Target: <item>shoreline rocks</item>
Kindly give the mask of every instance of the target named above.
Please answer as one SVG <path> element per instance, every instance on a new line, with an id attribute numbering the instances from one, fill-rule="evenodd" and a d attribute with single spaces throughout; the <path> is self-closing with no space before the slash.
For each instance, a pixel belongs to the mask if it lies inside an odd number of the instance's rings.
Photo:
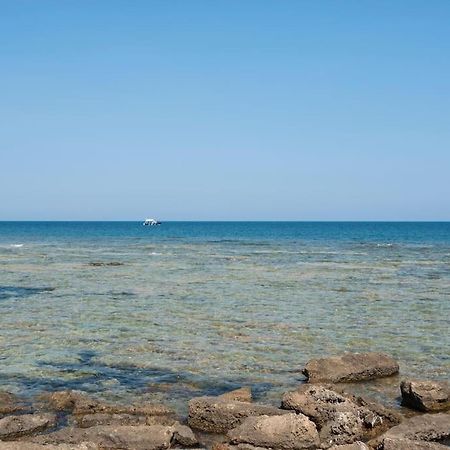
<path id="1" fill-rule="evenodd" d="M 327 358 L 313 359 L 308 362 L 302 372 L 306 377 L 308 382 L 314 383 L 319 382 L 339 383 L 342 382 L 354 382 L 368 380 L 395 375 L 399 372 L 399 365 L 393 358 L 386 354 L 375 352 L 367 353 L 348 353 L 338 356 L 334 356 Z"/>
<path id="2" fill-rule="evenodd" d="M 53 414 L 45 414 L 28 414 L 12 416 L 8 416 L 0 419 L 0 440 L 2 441 L 15 439 L 24 436 L 35 434 L 39 432 L 56 426 L 57 417 Z"/>
<path id="3" fill-rule="evenodd" d="M 402 398 L 402 405 L 422 412 L 435 412 L 444 411 L 450 408 L 450 388 L 449 384 L 445 382 L 427 381 L 403 380 L 400 386 Z"/>

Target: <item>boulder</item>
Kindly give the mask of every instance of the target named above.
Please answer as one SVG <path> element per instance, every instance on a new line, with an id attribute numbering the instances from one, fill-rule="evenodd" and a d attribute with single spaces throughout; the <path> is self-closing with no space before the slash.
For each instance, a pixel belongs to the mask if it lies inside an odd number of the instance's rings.
<path id="1" fill-rule="evenodd" d="M 393 358 L 386 354 L 373 352 L 367 353 L 346 353 L 340 356 L 310 360 L 306 365 L 302 372 L 307 378 L 309 382 L 330 382 L 334 383 L 343 382 L 353 382 L 374 379 L 393 375 L 399 373 L 399 365 Z"/>
<path id="2" fill-rule="evenodd" d="M 198 441 L 192 430 L 187 426 L 178 423 L 172 427 L 173 433 L 173 442 L 181 446 L 186 447 L 190 447 L 198 445 Z"/>
<path id="3" fill-rule="evenodd" d="M 448 450 L 449 447 L 437 443 L 421 441 L 415 441 L 407 439 L 385 439 L 382 446 L 379 450 Z"/>
<path id="4" fill-rule="evenodd" d="M 69 420 L 72 425 L 82 428 L 87 428 L 100 425 L 145 425 L 147 422 L 147 417 L 139 415 L 122 414 L 92 413 L 94 414 L 79 415 L 75 415 L 71 416 Z"/>
<path id="5" fill-rule="evenodd" d="M 44 394 L 40 396 L 39 400 L 50 408 L 57 411 L 72 411 L 74 414 L 81 415 L 101 413 L 114 414 L 124 414 L 149 416 L 158 415 L 168 415 L 173 414 L 173 410 L 163 405 L 148 403 L 129 405 L 113 404 L 94 399 L 81 392 L 68 390 L 70 391 L 62 391 Z"/>
<path id="6" fill-rule="evenodd" d="M 24 414 L 26 415 L 12 416 L 7 416 L 1 419 L 0 420 L 0 440 L 12 440 L 22 436 L 31 435 L 52 427 L 56 426 L 56 416 L 52 414 Z"/>
<path id="7" fill-rule="evenodd" d="M 424 412 L 434 412 L 446 410 L 450 408 L 450 388 L 449 384 L 445 382 L 429 381 L 422 381 L 406 380 L 401 382 L 400 386 L 402 398 L 402 405 L 414 409 Z"/>
<path id="8" fill-rule="evenodd" d="M 225 393 L 217 397 L 226 400 L 236 401 L 247 402 L 252 402 L 252 395 L 251 388 L 249 387 L 244 387 Z"/>
<path id="9" fill-rule="evenodd" d="M 244 419 L 251 416 L 268 415 L 280 415 L 289 412 L 270 406 L 237 401 L 228 401 L 224 399 L 216 397 L 200 397 L 192 399 L 189 403 L 189 408 L 188 423 L 192 428 L 215 433 L 224 433 L 239 425 Z"/>
<path id="10" fill-rule="evenodd" d="M 312 449 L 317 448 L 320 444 L 319 436 L 316 427 L 305 415 L 289 413 L 291 414 L 267 416 L 267 415 L 246 418 L 240 425 L 228 432 L 228 436 L 232 444 L 249 444 L 256 447 L 261 447 L 275 449 L 291 450 Z"/>
<path id="11" fill-rule="evenodd" d="M 149 426 L 145 425 L 140 425 L 136 426 L 96 426 L 84 429 L 70 427 L 51 433 L 35 437 L 29 440 L 34 443 L 45 444 L 60 444 L 64 443 L 73 445 L 88 442 L 95 444 L 100 448 L 109 450 L 118 449 L 149 450 L 163 450 L 169 448 L 174 434 L 173 428 L 168 426 L 156 425 Z"/>
<path id="12" fill-rule="evenodd" d="M 450 414 L 442 413 L 437 413 L 435 414 L 425 414 L 409 418 L 400 424 L 391 428 L 381 436 L 369 442 L 369 444 L 376 448 L 383 448 L 384 442 L 388 440 L 398 440 L 405 439 L 415 441 L 442 441 L 450 438 Z"/>
<path id="13" fill-rule="evenodd" d="M 321 439 L 326 446 L 349 444 L 359 440 L 365 440 L 382 433 L 390 427 L 399 423 L 401 419 L 399 415 L 376 403 L 367 401 L 341 392 L 337 392 L 324 385 L 313 385 L 307 384 L 301 386 L 298 390 L 286 393 L 282 400 L 282 408 L 306 415 L 317 425 Z"/>

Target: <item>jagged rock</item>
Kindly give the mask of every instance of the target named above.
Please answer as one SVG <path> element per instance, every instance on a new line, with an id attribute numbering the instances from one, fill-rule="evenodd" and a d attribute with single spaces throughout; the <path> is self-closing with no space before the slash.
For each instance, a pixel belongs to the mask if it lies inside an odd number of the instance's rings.
<path id="1" fill-rule="evenodd" d="M 52 414 L 24 414 L 26 415 L 12 416 L 7 416 L 1 419 L 0 420 L 0 440 L 11 440 L 23 436 L 31 435 L 56 425 L 56 416 Z"/>
<path id="2" fill-rule="evenodd" d="M 10 415 L 18 412 L 24 410 L 24 406 L 18 397 L 11 393 L 4 391 L 0 391 L 0 417 L 6 415 Z"/>
<path id="3" fill-rule="evenodd" d="M 89 428 L 65 428 L 56 432 L 35 437 L 29 440 L 34 443 L 47 444 L 79 444 L 83 442 L 90 442 L 101 448 L 110 450 L 115 449 L 152 450 L 163 450 L 169 448 L 174 432 L 172 427 L 157 425 L 139 425 L 137 426 L 96 426 Z"/>
<path id="4" fill-rule="evenodd" d="M 346 353 L 342 355 L 333 357 L 310 360 L 302 371 L 307 378 L 309 382 L 330 382 L 334 383 L 341 382 L 352 382 L 372 379 L 394 375 L 399 372 L 399 365 L 395 360 L 386 354 L 373 352 L 367 353 Z"/>
<path id="5" fill-rule="evenodd" d="M 424 412 L 434 412 L 446 410 L 450 408 L 450 388 L 449 384 L 445 382 L 429 381 L 422 381 L 406 380 L 401 382 L 400 386 L 402 397 L 402 405 Z"/>
<path id="6" fill-rule="evenodd" d="M 216 397 L 200 397 L 192 399 L 189 403 L 189 411 L 188 422 L 191 427 L 201 430 L 216 433 L 223 433 L 234 428 L 238 425 L 246 418 L 251 416 L 268 415 L 278 415 L 288 413 L 272 406 L 248 403 L 249 402 L 229 401 Z"/>
<path id="7" fill-rule="evenodd" d="M 399 423 L 401 419 L 399 415 L 378 404 L 340 392 L 335 391 L 326 386 L 320 385 L 307 385 L 301 386 L 298 390 L 286 393 L 282 400 L 282 408 L 295 411 L 309 417 L 317 426 L 322 442 L 327 446 L 347 444 L 360 440 L 366 440 L 381 433 L 390 427 Z"/>
<path id="8" fill-rule="evenodd" d="M 252 402 L 252 395 L 251 388 L 249 387 L 242 387 L 240 388 L 223 394 L 217 397 L 225 400 L 234 401 L 248 402 Z"/>
<path id="9" fill-rule="evenodd" d="M 60 391 L 41 395 L 39 399 L 55 411 L 71 411 L 77 415 L 83 415 L 100 413 L 117 414 L 124 414 L 150 416 L 157 415 L 168 415 L 173 414 L 173 410 L 162 405 L 147 403 L 128 405 L 112 404 L 94 399 L 81 392 L 75 391 Z"/>
<path id="10" fill-rule="evenodd" d="M 98 446 L 92 443 L 84 443 L 77 445 L 64 444 L 56 445 L 47 445 L 35 444 L 28 442 L 16 442 L 0 442 L 0 450 L 99 450 Z"/>
<path id="11" fill-rule="evenodd" d="M 351 444 L 337 445 L 330 447 L 329 450 L 370 450 L 370 448 L 364 443 L 359 441 Z"/>
<path id="12" fill-rule="evenodd" d="M 413 417 L 406 420 L 400 424 L 391 428 L 381 436 L 369 442 L 372 447 L 379 448 L 383 448 L 384 442 L 388 439 L 394 440 L 407 439 L 414 441 L 442 441 L 450 438 L 450 414 L 442 413 L 435 414 L 425 414 Z"/>
<path id="13" fill-rule="evenodd" d="M 448 450 L 450 447 L 439 444 L 431 442 L 419 441 L 415 441 L 407 439 L 390 439 L 388 438 L 384 440 L 383 445 L 379 450 Z"/>
<path id="14" fill-rule="evenodd" d="M 193 432 L 188 426 L 182 425 L 178 423 L 172 427 L 173 431 L 173 441 L 181 446 L 190 447 L 198 445 L 198 440 Z"/>
<path id="15" fill-rule="evenodd" d="M 244 420 L 240 425 L 228 432 L 228 436 L 233 444 L 249 444 L 253 446 L 275 449 L 291 450 L 310 449 L 314 449 L 318 447 L 320 443 L 319 436 L 316 427 L 305 415 L 292 413 L 283 415 L 249 417 Z"/>

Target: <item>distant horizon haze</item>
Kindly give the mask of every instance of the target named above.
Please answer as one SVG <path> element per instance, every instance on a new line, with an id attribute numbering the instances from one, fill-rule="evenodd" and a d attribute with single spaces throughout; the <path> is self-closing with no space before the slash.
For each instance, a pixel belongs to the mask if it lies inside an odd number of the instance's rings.
<path id="1" fill-rule="evenodd" d="M 442 0 L 314 2 L 306 1 L 225 1 L 99 0 L 95 2 L 43 0 L 36 2 L 23 0 L 0 3 L 0 220 L 142 220 L 151 215 L 161 220 L 354 221 L 450 221 L 450 2 Z"/>

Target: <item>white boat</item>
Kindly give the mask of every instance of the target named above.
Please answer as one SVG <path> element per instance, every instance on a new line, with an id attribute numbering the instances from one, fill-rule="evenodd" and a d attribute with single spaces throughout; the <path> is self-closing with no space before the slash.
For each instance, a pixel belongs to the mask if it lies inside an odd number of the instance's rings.
<path id="1" fill-rule="evenodd" d="M 144 226 L 153 226 L 160 225 L 161 223 L 161 222 L 155 219 L 151 218 L 147 218 L 143 223 Z"/>

